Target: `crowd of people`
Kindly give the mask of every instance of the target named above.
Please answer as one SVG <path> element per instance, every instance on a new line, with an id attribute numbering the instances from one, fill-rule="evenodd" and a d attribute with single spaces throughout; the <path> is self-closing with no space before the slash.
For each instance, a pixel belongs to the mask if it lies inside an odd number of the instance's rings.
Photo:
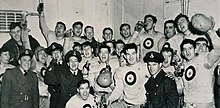
<path id="1" fill-rule="evenodd" d="M 67 30 L 66 25 L 62 22 L 57 22 L 54 30 L 50 30 L 47 25 L 43 8 L 40 3 L 37 9 L 39 13 L 39 25 L 41 32 L 45 39 L 47 44 L 46 48 L 40 45 L 34 36 L 29 35 L 30 29 L 28 29 L 27 21 L 13 22 L 9 26 L 11 39 L 4 43 L 0 49 L 0 63 L 1 93 L 0 98 L 1 108 L 220 108 L 220 81 L 219 74 L 220 70 L 219 66 L 220 50 L 220 30 L 214 30 L 215 23 L 213 19 L 203 14 L 195 14 L 189 19 L 188 15 L 180 14 L 173 19 L 167 20 L 164 24 L 164 31 L 160 32 L 154 29 L 157 23 L 157 17 L 153 15 L 149 14 L 144 17 L 143 21 L 138 21 L 133 30 L 129 23 L 124 23 L 119 27 L 121 38 L 114 40 L 113 29 L 109 27 L 104 28 L 102 37 L 104 41 L 100 42 L 95 39 L 94 27 L 89 25 L 84 27 L 84 24 L 80 21 L 73 22 L 71 29 Z"/>

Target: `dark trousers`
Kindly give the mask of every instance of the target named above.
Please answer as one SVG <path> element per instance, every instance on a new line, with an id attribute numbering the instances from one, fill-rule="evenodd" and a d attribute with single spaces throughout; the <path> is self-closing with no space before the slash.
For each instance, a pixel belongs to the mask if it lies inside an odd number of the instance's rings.
<path id="1" fill-rule="evenodd" d="M 56 93 L 51 93 L 50 102 L 50 108 L 59 108 L 60 104 L 59 106 L 60 101 L 59 103 L 60 97 L 60 93 L 58 93 L 54 92 Z"/>

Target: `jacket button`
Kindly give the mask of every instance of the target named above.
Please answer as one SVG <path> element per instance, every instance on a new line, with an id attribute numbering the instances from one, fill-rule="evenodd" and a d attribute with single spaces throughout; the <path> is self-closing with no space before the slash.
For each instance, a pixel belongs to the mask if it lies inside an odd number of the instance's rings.
<path id="1" fill-rule="evenodd" d="M 157 94 L 155 93 L 154 93 L 155 95 Z"/>
<path id="2" fill-rule="evenodd" d="M 159 85 L 156 85 L 157 88 Z"/>
<path id="3" fill-rule="evenodd" d="M 22 95 L 22 93 L 19 94 Z"/>
<path id="4" fill-rule="evenodd" d="M 23 100 L 20 101 L 23 102 Z"/>

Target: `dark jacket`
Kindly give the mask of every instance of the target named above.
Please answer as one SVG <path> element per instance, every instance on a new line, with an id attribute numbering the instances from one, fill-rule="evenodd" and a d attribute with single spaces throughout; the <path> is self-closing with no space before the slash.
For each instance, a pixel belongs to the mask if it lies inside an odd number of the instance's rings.
<path id="1" fill-rule="evenodd" d="M 72 74 L 67 66 L 56 66 L 50 71 L 46 72 L 45 77 L 45 83 L 49 85 L 50 86 L 54 86 L 59 87 L 60 93 L 60 99 L 59 97 L 58 102 L 56 108 L 65 108 L 65 106 L 67 102 L 71 97 L 77 93 L 77 83 L 83 79 L 83 75 L 81 70 L 78 70 L 78 72 L 76 76 Z"/>
<path id="2" fill-rule="evenodd" d="M 25 77 L 22 73 L 19 67 L 18 67 L 11 69 L 7 69 L 3 77 L 2 84 L 1 101 L 2 99 L 1 106 L 3 108 L 39 108 L 39 95 L 38 82 L 37 75 L 33 72 L 29 70 L 27 75 Z"/>
<path id="3" fill-rule="evenodd" d="M 18 45 L 16 41 L 15 40 L 11 38 L 11 39 L 7 41 L 7 42 L 3 44 L 3 48 L 4 47 L 8 48 L 10 53 L 11 59 L 13 59 L 12 63 L 10 63 L 16 66 L 18 66 L 18 62 L 17 62 L 20 52 L 20 51 L 26 49 L 22 46 Z M 29 36 L 28 34 L 30 43 L 31 49 L 34 53 L 34 51 L 38 46 L 40 46 L 39 42 L 34 38 L 30 35 Z"/>
<path id="4" fill-rule="evenodd" d="M 177 90 L 176 84 L 175 81 L 165 76 L 165 73 L 162 69 L 155 78 L 151 77 L 147 82 L 145 85 L 146 92 L 147 102 L 145 106 L 147 107 L 145 108 L 177 108 L 179 97 Z"/>

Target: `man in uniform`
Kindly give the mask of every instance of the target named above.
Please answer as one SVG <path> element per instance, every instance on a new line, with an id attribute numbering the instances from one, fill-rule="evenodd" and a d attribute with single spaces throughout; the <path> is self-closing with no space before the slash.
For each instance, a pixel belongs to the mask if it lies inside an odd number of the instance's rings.
<path id="1" fill-rule="evenodd" d="M 115 82 L 115 87 L 111 95 L 109 96 L 108 101 L 109 103 L 113 103 L 108 106 L 111 108 L 115 108 L 115 106 L 121 106 L 124 108 L 128 108 L 126 107 L 133 108 L 140 108 L 141 105 L 145 103 L 146 97 L 144 96 L 145 94 L 144 85 L 145 83 L 148 79 L 150 75 L 146 71 L 145 65 L 143 63 L 136 61 L 138 60 L 137 47 L 134 43 L 129 43 L 131 44 L 126 44 L 123 51 L 125 55 L 125 57 L 128 63 L 126 66 L 121 67 L 117 69 L 114 76 Z M 116 101 L 118 102 L 113 102 Z"/>
<path id="2" fill-rule="evenodd" d="M 1 106 L 3 108 L 39 108 L 39 96 L 38 81 L 37 76 L 33 71 L 29 70 L 31 65 L 31 60 L 33 56 L 32 52 L 30 50 L 26 49 L 22 51 L 19 57 L 19 66 L 11 69 L 7 69 L 3 77 L 2 84 L 1 101 L 2 99 Z"/>
<path id="3" fill-rule="evenodd" d="M 152 51 L 147 53 L 144 58 L 144 62 L 145 62 L 149 72 L 150 72 L 151 76 L 149 80 L 145 83 L 146 95 L 147 101 L 145 105 L 145 108 L 177 108 L 179 97 L 177 90 L 175 81 L 165 76 L 167 74 L 163 71 L 162 66 L 162 64 L 164 60 L 164 57 L 160 54 L 156 52 Z"/>
<path id="4" fill-rule="evenodd" d="M 54 42 L 47 48 L 46 49 L 46 53 L 47 51 L 49 62 L 50 60 L 48 67 L 47 66 L 47 71 L 54 71 L 50 73 L 54 73 L 52 75 L 48 74 L 50 72 L 46 72 L 44 77 L 44 81 L 48 86 L 48 91 L 49 91 L 51 95 L 50 100 L 50 108 L 57 108 L 60 104 L 59 102 L 61 89 L 59 84 L 57 84 L 57 77 L 59 80 L 60 76 L 60 70 L 62 73 L 64 69 L 65 71 L 67 67 L 66 64 L 65 62 L 64 64 L 63 55 L 63 49 L 62 45 L 55 42 Z"/>

